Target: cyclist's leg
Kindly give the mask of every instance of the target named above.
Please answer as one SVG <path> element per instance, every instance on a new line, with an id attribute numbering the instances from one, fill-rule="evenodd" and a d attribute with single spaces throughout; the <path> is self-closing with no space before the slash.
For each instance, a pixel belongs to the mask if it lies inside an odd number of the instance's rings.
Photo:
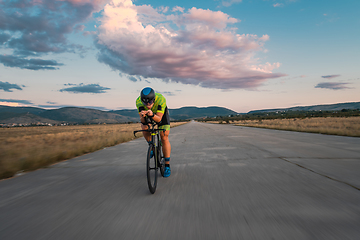
<path id="1" fill-rule="evenodd" d="M 168 177 L 171 175 L 170 162 L 171 146 L 169 141 L 170 125 L 164 125 L 159 128 L 166 129 L 165 131 L 160 132 L 160 134 L 162 145 L 163 152 L 164 156 L 165 164 L 164 174 L 163 177 Z"/>
<path id="2" fill-rule="evenodd" d="M 150 144 L 151 138 L 151 134 L 148 132 L 142 132 L 144 137 L 146 141 Z M 143 130 L 148 130 L 149 126 L 147 125 L 141 124 L 142 131 Z M 152 158 L 154 153 L 153 152 L 152 150 L 151 153 L 150 158 Z"/>
<path id="3" fill-rule="evenodd" d="M 149 142 L 151 141 L 151 134 L 148 132 L 142 132 L 144 137 L 148 143 Z M 141 124 L 142 131 L 143 130 L 148 130 L 148 125 L 145 125 Z"/>
<path id="4" fill-rule="evenodd" d="M 164 158 L 170 158 L 171 150 L 171 146 L 169 141 L 169 137 L 170 129 L 169 129 L 165 131 L 161 131 L 160 134 L 162 145 L 162 147 Z M 168 128 L 164 127 L 168 125 L 164 125 L 163 124 L 162 129 L 166 129 Z"/>

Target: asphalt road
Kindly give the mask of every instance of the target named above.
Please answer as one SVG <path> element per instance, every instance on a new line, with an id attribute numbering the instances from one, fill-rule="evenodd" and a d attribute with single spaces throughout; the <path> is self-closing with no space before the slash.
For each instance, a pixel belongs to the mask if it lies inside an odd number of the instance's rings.
<path id="1" fill-rule="evenodd" d="M 0 240 L 15 239 L 37 240 L 46 239 L 222 239 L 282 239 L 286 240 L 307 239 L 360 239 L 360 138 L 345 137 L 220 125 L 191 122 L 187 124 L 171 129 L 172 156 L 171 160 L 172 174 L 168 179 L 160 178 L 155 195 L 149 193 L 146 182 L 145 159 L 147 144 L 142 138 L 56 164 L 50 167 L 25 174 L 11 179 L 0 181 Z"/>

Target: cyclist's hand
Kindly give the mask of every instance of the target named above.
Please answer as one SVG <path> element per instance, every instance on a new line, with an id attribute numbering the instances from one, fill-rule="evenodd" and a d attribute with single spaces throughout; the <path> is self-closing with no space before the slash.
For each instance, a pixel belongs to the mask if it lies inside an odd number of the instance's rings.
<path id="1" fill-rule="evenodd" d="M 153 114 L 152 110 L 148 110 L 147 113 L 147 115 L 151 117 L 154 116 L 154 112 Z"/>
<path id="2" fill-rule="evenodd" d="M 147 115 L 148 111 L 144 111 L 144 110 L 140 112 L 142 117 L 145 117 Z"/>

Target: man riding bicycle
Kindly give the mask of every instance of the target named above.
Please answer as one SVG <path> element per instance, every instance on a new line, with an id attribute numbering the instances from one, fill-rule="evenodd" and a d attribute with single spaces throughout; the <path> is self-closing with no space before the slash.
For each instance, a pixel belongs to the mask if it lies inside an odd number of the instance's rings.
<path id="1" fill-rule="evenodd" d="M 162 148 L 165 160 L 165 166 L 164 177 L 169 177 L 171 173 L 170 164 L 170 159 L 171 147 L 168 136 L 170 132 L 170 119 L 165 97 L 161 93 L 156 93 L 151 87 L 145 87 L 141 92 L 140 96 L 136 100 L 136 107 L 137 107 L 142 125 L 141 126 L 142 130 L 148 130 L 149 127 L 148 124 L 149 119 L 151 119 L 157 123 L 160 129 L 164 129 L 164 131 L 161 131 L 160 134 L 162 144 Z M 144 131 L 143 135 L 147 142 L 151 142 L 151 136 L 149 132 Z M 150 154 L 154 154 L 153 152 Z"/>

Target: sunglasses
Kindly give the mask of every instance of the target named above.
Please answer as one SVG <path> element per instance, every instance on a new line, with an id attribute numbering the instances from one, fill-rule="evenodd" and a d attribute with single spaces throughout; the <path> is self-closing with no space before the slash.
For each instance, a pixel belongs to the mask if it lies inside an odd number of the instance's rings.
<path id="1" fill-rule="evenodd" d="M 150 105 L 155 102 L 153 101 L 155 100 L 151 100 L 147 102 L 146 101 L 142 101 L 144 105 Z"/>

